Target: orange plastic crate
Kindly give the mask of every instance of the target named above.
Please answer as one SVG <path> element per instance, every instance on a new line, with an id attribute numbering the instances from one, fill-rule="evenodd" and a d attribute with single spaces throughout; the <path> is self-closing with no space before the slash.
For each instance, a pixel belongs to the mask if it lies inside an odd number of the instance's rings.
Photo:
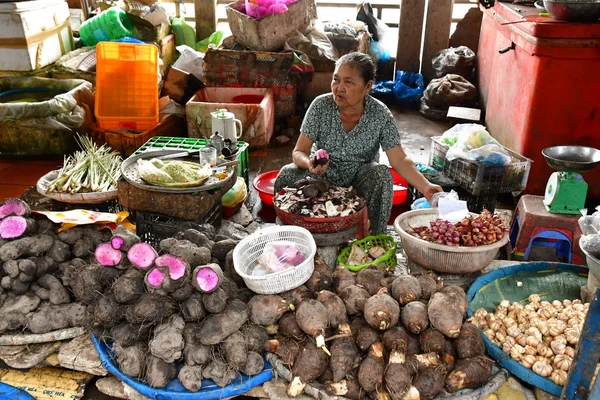
<path id="1" fill-rule="evenodd" d="M 159 117 L 158 92 L 158 52 L 156 47 L 152 45 L 112 42 L 99 42 L 96 47 L 97 66 L 96 73 L 95 113 L 99 129 L 128 129 L 142 131 L 152 128 L 158 123 Z"/>

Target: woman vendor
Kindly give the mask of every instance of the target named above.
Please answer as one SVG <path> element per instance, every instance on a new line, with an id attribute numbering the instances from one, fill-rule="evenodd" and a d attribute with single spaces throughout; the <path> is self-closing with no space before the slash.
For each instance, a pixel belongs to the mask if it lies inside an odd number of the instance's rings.
<path id="1" fill-rule="evenodd" d="M 393 192 L 393 178 L 388 166 L 378 164 L 380 147 L 386 152 L 391 166 L 411 185 L 421 192 L 430 201 L 434 193 L 442 191 L 441 187 L 430 183 L 417 169 L 402 148 L 400 136 L 391 112 L 384 104 L 369 95 L 375 76 L 375 64 L 369 56 L 361 53 L 351 53 L 342 57 L 337 61 L 331 85 L 332 93 L 321 95 L 314 100 L 308 110 L 301 127 L 301 133 L 292 154 L 293 163 L 282 168 L 275 182 L 275 193 L 307 177 L 325 179 L 333 185 L 345 187 L 353 186 L 366 200 L 371 234 L 385 233 L 391 211 Z M 317 149 L 325 149 L 329 155 L 329 161 L 324 165 L 315 165 L 313 155 Z"/>

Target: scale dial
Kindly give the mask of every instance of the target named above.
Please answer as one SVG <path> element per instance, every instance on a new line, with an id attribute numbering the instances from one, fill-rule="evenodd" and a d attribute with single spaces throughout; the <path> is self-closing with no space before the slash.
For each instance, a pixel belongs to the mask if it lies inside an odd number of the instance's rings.
<path id="1" fill-rule="evenodd" d="M 558 178 L 559 174 L 557 171 L 551 174 L 546 186 L 544 200 L 544 205 L 551 206 L 555 199 L 558 192 L 559 182 Z"/>

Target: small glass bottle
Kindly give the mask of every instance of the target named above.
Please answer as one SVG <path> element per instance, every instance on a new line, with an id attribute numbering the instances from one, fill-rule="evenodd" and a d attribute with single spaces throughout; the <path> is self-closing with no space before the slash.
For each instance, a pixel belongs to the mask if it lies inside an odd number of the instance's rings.
<path id="1" fill-rule="evenodd" d="M 224 147 L 224 139 L 222 135 L 217 131 L 216 131 L 212 137 L 210 139 L 210 144 L 217 150 L 217 154 L 220 155 L 222 154 L 222 151 Z"/>

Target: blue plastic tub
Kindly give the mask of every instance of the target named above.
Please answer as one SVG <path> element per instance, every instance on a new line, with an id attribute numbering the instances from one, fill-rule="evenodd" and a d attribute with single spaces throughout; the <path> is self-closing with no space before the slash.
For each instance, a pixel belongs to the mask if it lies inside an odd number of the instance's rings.
<path id="1" fill-rule="evenodd" d="M 240 374 L 236 380 L 230 384 L 222 388 L 216 385 L 212 380 L 204 379 L 202 382 L 202 388 L 197 392 L 190 392 L 185 389 L 177 379 L 172 380 L 164 389 L 153 388 L 138 380 L 122 373 L 114 362 L 114 356 L 110 347 L 102 341 L 91 335 L 92 340 L 101 360 L 103 366 L 109 372 L 143 395 L 152 399 L 161 400 L 216 400 L 240 395 L 249 391 L 253 388 L 262 384 L 273 378 L 273 370 L 271 365 L 265 360 L 265 368 L 260 374 L 250 377 Z"/>
<path id="2" fill-rule="evenodd" d="M 537 274 L 541 278 L 550 274 L 562 273 L 571 278 L 569 285 L 573 286 L 572 293 L 578 293 L 580 285 L 587 280 L 588 269 L 580 266 L 561 263 L 537 262 L 529 262 L 498 269 L 480 277 L 471 285 L 467 293 L 469 304 L 467 312 L 469 318 L 475 310 L 471 308 L 476 297 L 482 291 L 492 291 L 499 287 L 495 282 L 503 280 L 509 280 L 515 284 L 523 276 L 524 284 L 521 290 L 524 294 L 499 292 L 498 296 L 511 302 L 526 300 L 528 291 L 526 279 L 536 279 L 532 274 Z M 488 354 L 497 362 L 511 373 L 526 382 L 560 398 L 562 391 L 562 387 L 556 384 L 549 379 L 542 377 L 513 359 L 498 346 L 482 334 Z M 552 301 L 552 295 L 557 292 L 556 287 L 551 287 L 548 291 L 548 299 Z"/>

